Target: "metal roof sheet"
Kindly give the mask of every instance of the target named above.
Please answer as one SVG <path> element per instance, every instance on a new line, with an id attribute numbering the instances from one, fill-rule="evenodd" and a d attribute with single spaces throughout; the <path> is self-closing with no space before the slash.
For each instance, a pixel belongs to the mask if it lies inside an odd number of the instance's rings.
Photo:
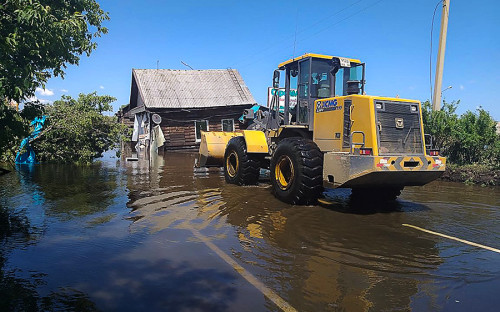
<path id="1" fill-rule="evenodd" d="M 199 108 L 251 104 L 255 104 L 256 102 L 238 71 L 234 69 L 194 70 L 146 69 L 133 69 L 133 78 L 132 89 L 137 85 L 138 92 L 131 91 L 131 94 L 137 94 L 141 97 L 146 107 L 151 108 Z M 137 103 L 137 99 L 131 98 L 131 103 Z"/>
<path id="2" fill-rule="evenodd" d="M 281 69 L 284 66 L 302 59 L 310 57 L 315 58 L 331 59 L 335 58 L 339 58 L 338 56 L 334 56 L 326 55 L 311 53 L 306 53 L 306 54 L 299 56 L 281 63 L 277 67 Z M 357 63 L 361 63 L 361 61 L 357 59 L 348 58 L 346 58 L 350 60 L 350 62 Z"/>

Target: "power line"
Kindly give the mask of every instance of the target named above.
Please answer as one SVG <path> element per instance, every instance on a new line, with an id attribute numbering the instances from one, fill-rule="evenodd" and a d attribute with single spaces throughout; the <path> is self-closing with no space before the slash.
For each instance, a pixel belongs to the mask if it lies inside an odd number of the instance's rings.
<path id="1" fill-rule="evenodd" d="M 350 8 L 363 1 L 365 0 L 359 0 L 341 9 L 333 14 L 326 17 L 317 21 L 314 23 L 308 26 L 298 33 L 303 33 L 310 29 L 311 29 L 317 25 L 321 24 L 323 21 L 327 20 L 336 15 Z"/>
<path id="2" fill-rule="evenodd" d="M 240 63 L 235 63 L 230 67 L 234 68 L 238 65 L 243 67 L 249 64 L 254 64 L 258 61 L 262 59 L 265 55 L 259 58 L 255 58 L 255 56 L 271 49 L 278 46 L 283 43 L 290 39 L 286 39 L 272 44 L 265 48 L 260 50 L 246 58 L 246 62 L 242 64 Z M 307 36 L 308 39 L 335 26 L 372 7 L 385 0 L 379 0 L 369 5 L 360 9 L 352 14 L 316 32 L 311 35 Z M 326 17 L 297 32 L 297 34 L 304 34 L 310 29 L 328 19 L 340 13 L 361 2 L 365 0 L 359 0 Z M 224 77 L 219 77 L 216 81 L 217 81 Z M 250 62 L 249 59 L 253 58 L 254 60 Z M 305 36 L 302 40 L 306 40 Z"/>
<path id="3" fill-rule="evenodd" d="M 357 11 L 343 19 L 336 22 L 308 36 L 307 39 L 315 36 L 322 32 L 323 32 L 337 25 L 366 10 L 385 0 L 379 0 L 370 5 L 367 6 Z"/>
<path id="4" fill-rule="evenodd" d="M 328 19 L 346 10 L 363 1 L 365 0 L 359 0 L 339 10 L 334 13 L 323 18 L 311 24 L 302 30 L 296 32 L 296 36 L 306 32 L 310 29 Z M 286 39 L 275 42 L 260 50 L 256 52 L 245 58 L 245 61 L 247 61 L 251 59 L 257 55 L 269 50 L 270 49 L 283 44 L 291 39 L 291 37 L 286 38 Z M 242 64 L 237 62 L 230 66 L 234 68 L 238 65 Z M 250 64 L 250 62 L 244 62 L 246 63 L 242 63 L 245 65 Z M 381 0 L 378 2 L 383 1 Z"/>
<path id="5" fill-rule="evenodd" d="M 322 32 L 332 28 L 333 27 L 337 25 L 366 10 L 385 0 L 379 0 L 374 3 L 363 8 L 357 11 L 343 19 L 340 20 L 335 23 L 328 26 L 314 33 L 313 34 L 298 40 L 299 42 L 308 39 L 317 35 Z M 359 0 L 361 1 L 356 2 L 345 8 L 335 13 L 336 14 L 343 11 L 352 6 L 364 0 Z M 301 33 L 305 33 L 305 29 L 304 31 L 298 32 Z M 311 26 L 306 29 L 308 29 L 312 28 L 312 26 Z M 319 22 L 316 23 L 312 25 L 315 25 L 319 23 Z M 261 59 L 263 58 L 259 58 L 259 60 Z"/>

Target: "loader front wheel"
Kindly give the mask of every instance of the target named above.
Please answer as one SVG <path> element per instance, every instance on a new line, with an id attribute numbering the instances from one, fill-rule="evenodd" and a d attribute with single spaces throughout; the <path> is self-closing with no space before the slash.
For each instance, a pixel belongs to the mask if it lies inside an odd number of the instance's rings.
<path id="1" fill-rule="evenodd" d="M 245 140 L 242 136 L 231 138 L 227 145 L 224 157 L 224 175 L 227 183 L 239 185 L 252 185 L 257 184 L 260 171 L 260 162 L 257 154 L 248 154 L 247 152 Z"/>
<path id="2" fill-rule="evenodd" d="M 270 174 L 273 192 L 276 197 L 284 202 L 292 204 L 314 204 L 322 193 L 323 189 L 322 183 L 323 165 L 323 154 L 312 140 L 301 138 L 286 138 L 279 142 L 271 160 L 270 167 Z"/>

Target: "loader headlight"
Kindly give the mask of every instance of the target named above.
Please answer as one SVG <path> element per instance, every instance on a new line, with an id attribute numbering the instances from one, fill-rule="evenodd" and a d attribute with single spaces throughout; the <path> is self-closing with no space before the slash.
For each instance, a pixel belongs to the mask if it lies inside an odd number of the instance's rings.
<path id="1" fill-rule="evenodd" d="M 415 113 L 416 112 L 418 111 L 418 107 L 415 105 L 411 105 L 411 109 L 410 107 L 411 112 Z"/>

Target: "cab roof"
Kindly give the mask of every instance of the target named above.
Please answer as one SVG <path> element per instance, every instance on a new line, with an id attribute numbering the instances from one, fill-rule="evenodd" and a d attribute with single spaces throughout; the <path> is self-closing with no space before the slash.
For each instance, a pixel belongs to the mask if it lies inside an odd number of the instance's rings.
<path id="1" fill-rule="evenodd" d="M 280 69 L 287 65 L 302 59 L 310 57 L 315 58 L 327 59 L 340 58 L 337 56 L 332 56 L 319 54 L 311 53 L 307 53 L 302 55 L 286 61 L 279 64 L 278 67 Z M 361 63 L 361 61 L 357 59 L 347 58 L 350 62 L 355 63 Z"/>

